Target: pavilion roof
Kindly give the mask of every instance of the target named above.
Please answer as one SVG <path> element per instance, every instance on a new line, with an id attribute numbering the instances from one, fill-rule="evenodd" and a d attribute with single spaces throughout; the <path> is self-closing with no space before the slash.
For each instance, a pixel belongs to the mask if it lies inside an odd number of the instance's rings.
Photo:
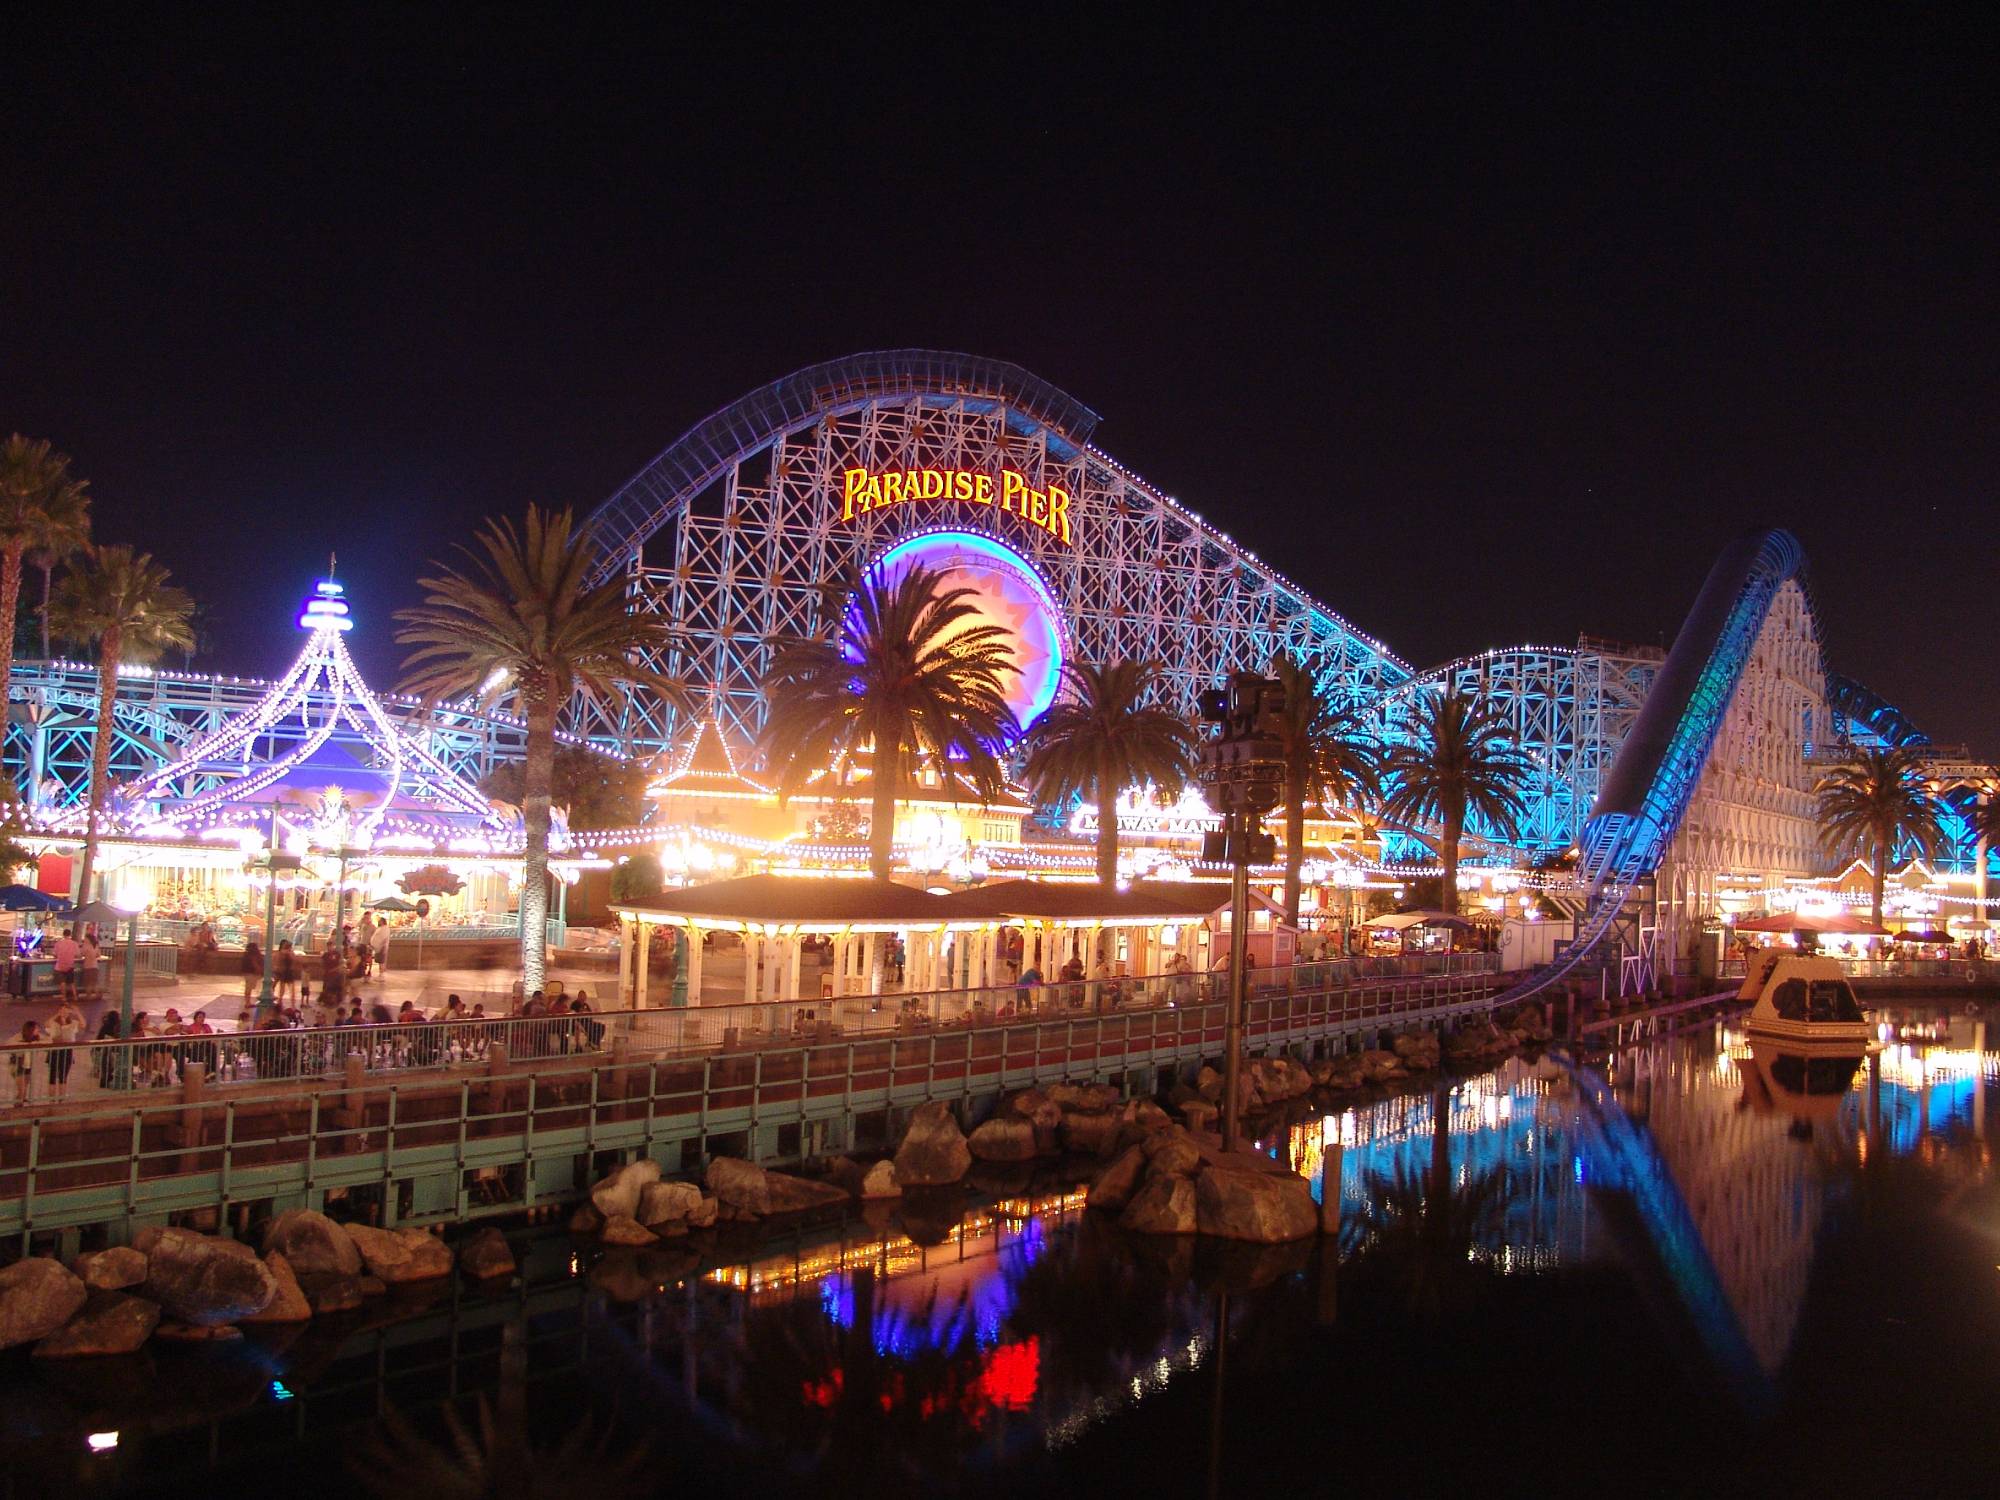
<path id="1" fill-rule="evenodd" d="M 650 795 L 690 795 L 764 799 L 772 795 L 771 788 L 745 775 L 738 767 L 726 740 L 714 717 L 704 719 L 692 745 L 679 767 L 648 789 Z"/>
<path id="2" fill-rule="evenodd" d="M 957 915 L 947 898 L 887 880 L 758 874 L 662 892 L 654 897 L 611 903 L 614 910 L 635 915 L 654 914 L 709 922 L 825 926 L 864 925 L 942 925 Z"/>
<path id="3" fill-rule="evenodd" d="M 1188 921 L 1206 918 L 1230 902 L 1228 886 L 1195 882 L 1140 882 L 1111 891 L 1094 882 L 1054 882 L 1018 879 L 985 884 L 945 898 L 962 917 L 1009 918 L 1032 921 L 1132 923 L 1150 921 Z"/>

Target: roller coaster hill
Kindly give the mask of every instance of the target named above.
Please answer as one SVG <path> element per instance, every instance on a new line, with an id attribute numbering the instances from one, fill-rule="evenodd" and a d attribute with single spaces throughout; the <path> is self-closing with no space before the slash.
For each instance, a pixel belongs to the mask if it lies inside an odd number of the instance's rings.
<path id="1" fill-rule="evenodd" d="M 654 668 L 674 690 L 575 708 L 565 732 L 610 753 L 681 771 L 701 745 L 747 788 L 766 707 L 762 686 L 775 642 L 819 628 L 826 582 L 922 563 L 973 589 L 984 616 L 1013 630 L 1023 666 L 1015 711 L 1025 722 L 1058 691 L 1063 662 L 1131 658 L 1164 663 L 1163 694 L 1192 719 L 1198 692 L 1232 669 L 1261 670 L 1281 651 L 1311 662 L 1325 691 L 1362 711 L 1384 741 L 1406 739 L 1421 697 L 1452 688 L 1495 706 L 1528 766 L 1528 816 L 1516 830 L 1470 826 L 1460 884 L 1486 909 L 1539 895 L 1571 914 L 1575 940 L 1540 982 L 1607 965 L 1642 987 L 1691 963 L 1696 935 L 1727 911 L 1790 906 L 1802 892 L 1839 890 L 1817 835 L 1811 791 L 1828 764 L 1858 746 L 1923 746 L 1947 816 L 1948 857 L 1900 872 L 1942 924 L 1982 918 L 1990 861 L 1970 816 L 2000 775 L 1965 752 L 1932 744 L 1892 706 L 1828 668 L 1801 542 L 1783 529 L 1753 530 L 1725 545 L 1668 651 L 1595 640 L 1491 650 L 1419 672 L 1284 573 L 1095 446 L 1096 413 L 1046 381 L 999 359 L 905 349 L 856 355 L 803 369 L 731 403 L 695 425 L 595 510 L 593 579 L 624 581 L 632 606 L 667 625 Z M 73 836 L 94 734 L 95 671 L 84 663 L 53 661 L 15 666 L 4 765 L 28 793 L 30 829 Z M 269 699 L 272 683 L 151 670 L 120 674 L 112 734 L 112 778 L 137 785 Z M 521 751 L 522 725 L 508 713 L 460 705 L 433 711 L 380 699 L 439 784 L 470 786 Z M 1414 826 L 1322 854 L 1321 878 L 1347 886 L 1435 874 L 1434 830 Z M 604 860 L 661 841 L 659 826 L 571 833 L 570 852 Z M 306 720 L 338 717 L 308 692 L 298 708 Z M 495 855 L 508 853 L 504 827 L 485 830 Z"/>

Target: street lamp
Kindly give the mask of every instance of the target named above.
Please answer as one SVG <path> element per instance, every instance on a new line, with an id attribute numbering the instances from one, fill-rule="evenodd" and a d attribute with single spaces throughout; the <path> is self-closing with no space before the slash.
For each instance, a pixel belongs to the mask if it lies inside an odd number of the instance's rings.
<path id="1" fill-rule="evenodd" d="M 246 863 L 246 872 L 253 876 L 264 875 L 267 885 L 267 903 L 262 978 L 255 1021 L 260 1023 L 270 1014 L 273 1004 L 273 950 L 275 942 L 275 915 L 278 884 L 281 876 L 296 873 L 304 862 L 299 854 L 278 847 L 276 809 L 272 809 L 268 843 Z"/>

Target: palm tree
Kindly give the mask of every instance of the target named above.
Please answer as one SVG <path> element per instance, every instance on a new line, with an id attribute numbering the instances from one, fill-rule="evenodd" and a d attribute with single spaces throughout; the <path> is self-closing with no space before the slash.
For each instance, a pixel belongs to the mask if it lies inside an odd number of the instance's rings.
<path id="1" fill-rule="evenodd" d="M 1029 727 L 1024 779 L 1040 802 L 1059 803 L 1079 794 L 1094 801 L 1098 811 L 1096 859 L 1098 880 L 1108 888 L 1116 885 L 1118 836 L 1116 800 L 1124 790 L 1149 783 L 1171 798 L 1178 795 L 1191 772 L 1196 742 L 1187 721 L 1153 701 L 1159 685 L 1158 663 L 1116 660 L 1100 664 L 1064 664 L 1067 692 Z"/>
<path id="2" fill-rule="evenodd" d="M 10 682 L 23 562 L 30 552 L 51 558 L 48 566 L 82 547 L 89 538 L 89 502 L 87 482 L 71 477 L 68 456 L 54 451 L 46 440 L 30 440 L 16 432 L 0 448 L 0 705 L 5 703 Z M 43 601 L 43 656 L 47 656 L 49 573 L 45 570 Z"/>
<path id="3" fill-rule="evenodd" d="M 1442 866 L 1441 908 L 1448 913 L 1456 913 L 1459 848 L 1469 814 L 1478 816 L 1502 837 L 1513 837 L 1529 809 L 1520 787 L 1530 767 L 1526 756 L 1511 744 L 1504 716 L 1497 704 L 1479 702 L 1452 690 L 1418 696 L 1410 741 L 1394 746 L 1384 760 L 1381 772 L 1388 788 L 1383 798 L 1383 814 L 1406 825 L 1433 824 L 1439 827 L 1438 845 Z"/>
<path id="4" fill-rule="evenodd" d="M 185 646 L 191 639 L 189 624 L 194 602 L 185 591 L 168 583 L 169 571 L 147 554 L 123 545 L 91 547 L 78 567 L 66 574 L 51 603 L 50 614 L 56 633 L 71 643 L 97 647 L 99 693 L 89 782 L 85 848 L 77 893 L 79 903 L 93 899 L 91 883 L 96 861 L 99 824 L 107 789 L 118 669 L 122 665 L 151 663 L 166 649 Z"/>
<path id="5" fill-rule="evenodd" d="M 548 843 L 557 715 L 578 693 L 595 703 L 611 700 L 619 683 L 641 682 L 671 692 L 643 659 L 665 643 L 664 623 L 628 611 L 621 583 L 587 586 L 584 577 L 594 555 L 588 526 L 576 527 L 569 509 L 547 511 L 530 504 L 520 528 L 509 519 L 489 519 L 475 537 L 477 548 L 461 547 L 467 567 L 434 563 L 435 575 L 418 580 L 426 596 L 419 606 L 398 611 L 397 643 L 417 648 L 406 658 L 400 687 L 428 702 L 471 696 L 486 702 L 514 693 L 526 724 L 521 804 L 525 846 L 520 915 L 524 993 L 544 986 L 548 897 Z"/>
<path id="6" fill-rule="evenodd" d="M 1313 672 L 1293 656 L 1281 654 L 1272 661 L 1271 672 L 1284 687 L 1286 710 L 1278 726 L 1285 766 L 1286 831 L 1285 921 L 1295 928 L 1298 923 L 1307 803 L 1316 801 L 1327 808 L 1356 806 L 1379 798 L 1379 747 L 1352 708 L 1337 706 L 1320 688 Z"/>
<path id="7" fill-rule="evenodd" d="M 822 771 L 844 778 L 864 756 L 871 762 L 870 870 L 876 878 L 887 878 L 892 870 L 895 808 L 905 782 L 927 764 L 950 785 L 966 780 L 983 800 L 999 796 L 1006 782 L 999 756 L 1020 733 L 1004 694 L 1006 679 L 1019 671 L 1007 630 L 980 622 L 973 589 L 944 587 L 937 572 L 917 565 L 890 579 L 867 575 L 849 598 L 829 589 L 827 618 L 835 623 L 821 636 L 781 641 L 763 683 L 768 709 L 762 744 L 766 763 L 776 774 L 780 797 L 790 797 Z"/>
<path id="8" fill-rule="evenodd" d="M 1857 749 L 1849 760 L 1827 772 L 1815 789 L 1823 844 L 1833 856 L 1868 858 L 1872 867 L 1872 922 L 1881 928 L 1888 866 L 1900 847 L 1912 847 L 1926 859 L 1935 859 L 1944 842 L 1937 803 L 1925 780 L 1923 754 L 1915 747 L 1901 746 L 1878 749 Z"/>

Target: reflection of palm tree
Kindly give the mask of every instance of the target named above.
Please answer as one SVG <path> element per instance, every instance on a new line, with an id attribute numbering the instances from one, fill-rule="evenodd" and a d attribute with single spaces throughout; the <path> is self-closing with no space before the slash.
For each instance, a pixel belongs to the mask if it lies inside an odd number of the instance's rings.
<path id="1" fill-rule="evenodd" d="M 1135 1365 L 1152 1362 L 1174 1334 L 1200 1319 L 1200 1307 L 1191 1289 L 1192 1243 L 1184 1239 L 1155 1240 L 1119 1235 L 1093 1217 L 1077 1227 L 1071 1238 L 1038 1259 L 1021 1274 L 1008 1327 L 1016 1336 L 1040 1338 L 1042 1391 L 1064 1399 L 1089 1398 L 1124 1384 Z"/>
<path id="2" fill-rule="evenodd" d="M 530 1440 L 526 1393 L 527 1355 L 523 1322 L 515 1320 L 503 1328 L 499 1388 L 495 1402 L 479 1397 L 476 1433 L 448 1406 L 444 1409 L 450 1444 L 438 1445 L 420 1436 L 403 1416 L 391 1410 L 384 1418 L 384 1430 L 355 1455 L 353 1472 L 370 1491 L 384 1497 L 422 1496 L 429 1500 L 489 1497 L 517 1500 L 583 1494 L 614 1500 L 643 1493 L 651 1487 L 643 1470 L 652 1455 L 644 1442 L 619 1455 L 612 1452 L 609 1432 L 599 1433 L 586 1417 L 552 1447 L 538 1447 Z"/>

